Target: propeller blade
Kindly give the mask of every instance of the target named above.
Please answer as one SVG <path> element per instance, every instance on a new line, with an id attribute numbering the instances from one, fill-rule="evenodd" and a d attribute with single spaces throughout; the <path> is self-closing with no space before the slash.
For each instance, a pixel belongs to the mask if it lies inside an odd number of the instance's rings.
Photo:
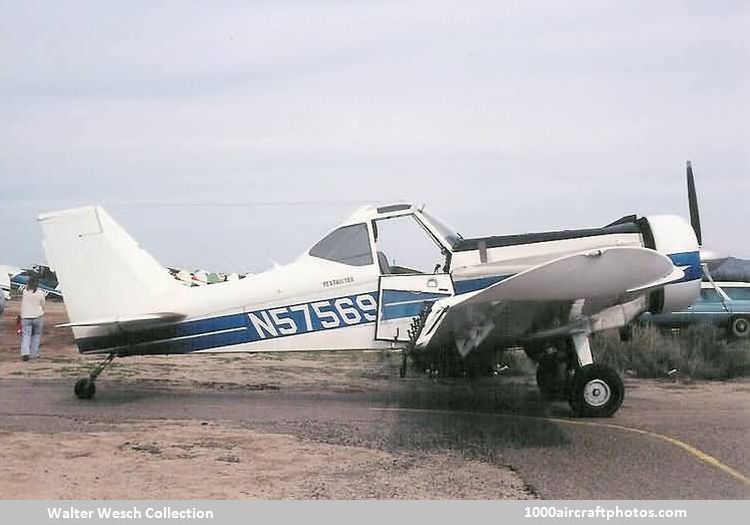
<path id="1" fill-rule="evenodd" d="M 690 217 L 691 223 L 696 235 L 699 246 L 703 245 L 700 219 L 694 177 L 692 169 L 691 162 L 687 160 L 687 177 L 688 197 Z"/>

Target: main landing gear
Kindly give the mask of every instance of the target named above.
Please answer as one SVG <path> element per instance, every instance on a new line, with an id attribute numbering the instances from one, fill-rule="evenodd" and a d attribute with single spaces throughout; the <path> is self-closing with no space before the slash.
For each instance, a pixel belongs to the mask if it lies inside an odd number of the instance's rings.
<path id="1" fill-rule="evenodd" d="M 572 334 L 565 347 L 551 354 L 543 354 L 538 359 L 537 384 L 543 396 L 548 399 L 562 400 L 567 399 L 575 415 L 581 417 L 611 417 L 620 407 L 624 397 L 624 385 L 618 373 L 610 367 L 593 362 L 587 333 Z"/>
<path id="2" fill-rule="evenodd" d="M 88 377 L 81 378 L 75 383 L 74 390 L 76 396 L 80 399 L 90 399 L 94 397 L 96 390 L 95 385 L 95 381 L 98 376 L 112 361 L 117 356 L 113 353 L 108 355 L 106 359 L 95 368 Z"/>

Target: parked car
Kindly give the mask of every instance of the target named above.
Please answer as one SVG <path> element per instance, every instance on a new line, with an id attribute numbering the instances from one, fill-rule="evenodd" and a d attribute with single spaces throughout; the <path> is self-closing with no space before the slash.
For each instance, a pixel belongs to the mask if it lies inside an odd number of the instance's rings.
<path id="1" fill-rule="evenodd" d="M 665 328 L 679 328 L 701 322 L 714 324 L 727 330 L 728 334 L 736 338 L 750 338 L 750 282 L 715 282 L 716 286 L 709 282 L 703 282 L 699 298 L 693 305 L 682 311 L 656 314 L 644 313 L 639 319 L 641 323 L 654 325 Z"/>

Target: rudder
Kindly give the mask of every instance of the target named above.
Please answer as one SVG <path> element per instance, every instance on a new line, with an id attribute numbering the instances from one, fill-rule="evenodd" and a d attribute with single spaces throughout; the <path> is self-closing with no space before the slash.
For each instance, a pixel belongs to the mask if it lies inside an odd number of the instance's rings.
<path id="1" fill-rule="evenodd" d="M 98 319 L 111 319 L 163 310 L 182 286 L 169 276 L 168 270 L 161 265 L 148 253 L 100 207 L 84 207 L 43 214 L 38 217 L 43 233 L 43 244 L 48 263 L 56 270 L 71 324 L 80 323 Z"/>

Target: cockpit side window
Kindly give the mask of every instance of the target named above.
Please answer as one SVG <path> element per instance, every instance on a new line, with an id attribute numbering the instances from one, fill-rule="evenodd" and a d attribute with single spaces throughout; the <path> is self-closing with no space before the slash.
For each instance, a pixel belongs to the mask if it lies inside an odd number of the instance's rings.
<path id="1" fill-rule="evenodd" d="M 336 262 L 353 266 L 365 266 L 373 263 L 368 232 L 366 224 L 361 223 L 342 227 L 335 230 L 321 240 L 309 250 L 309 255 Z"/>
<path id="2" fill-rule="evenodd" d="M 381 274 L 431 274 L 440 270 L 448 272 L 447 253 L 434 237 L 412 214 L 380 219 L 373 221 L 373 230 L 375 238 L 376 250 Z"/>

